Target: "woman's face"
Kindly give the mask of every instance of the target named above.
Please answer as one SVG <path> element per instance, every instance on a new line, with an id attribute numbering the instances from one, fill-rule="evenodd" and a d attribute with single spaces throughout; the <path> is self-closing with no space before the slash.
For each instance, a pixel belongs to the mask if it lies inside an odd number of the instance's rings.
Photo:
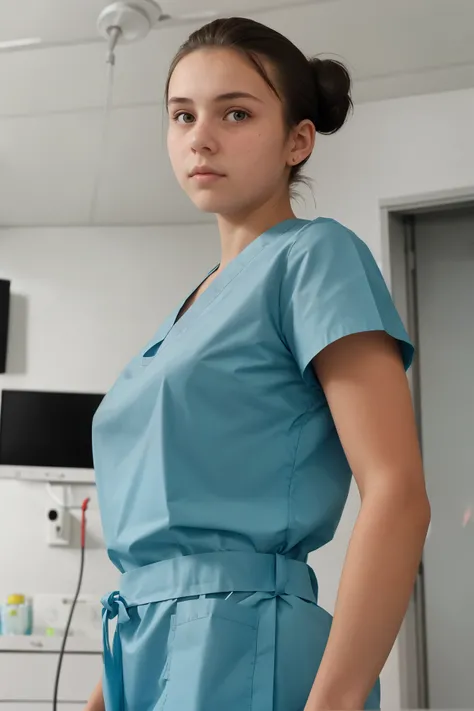
<path id="1" fill-rule="evenodd" d="M 227 216 L 244 214 L 257 208 L 283 191 L 287 190 L 288 172 L 285 168 L 289 164 L 291 146 L 285 130 L 282 103 L 251 63 L 235 51 L 224 48 L 208 48 L 198 50 L 183 58 L 174 70 L 169 85 L 168 108 L 169 115 L 168 148 L 172 166 L 179 183 L 199 210 Z M 214 170 L 218 175 L 191 175 L 196 168 Z M 269 67 L 265 65 L 273 82 L 274 78 Z"/>

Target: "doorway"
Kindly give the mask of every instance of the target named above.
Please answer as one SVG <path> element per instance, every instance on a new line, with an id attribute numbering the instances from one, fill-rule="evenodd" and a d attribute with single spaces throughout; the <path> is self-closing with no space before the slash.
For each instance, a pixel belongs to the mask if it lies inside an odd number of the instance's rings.
<path id="1" fill-rule="evenodd" d="M 474 617 L 472 610 L 474 595 L 474 377 L 471 372 L 474 358 L 474 196 L 445 196 L 384 205 L 382 209 L 384 232 L 384 272 L 387 276 L 395 303 L 416 346 L 417 356 L 409 374 L 423 454 L 428 493 L 432 509 L 432 520 L 414 591 L 399 639 L 399 661 L 401 681 L 401 704 L 403 708 L 463 709 L 474 708 Z"/>

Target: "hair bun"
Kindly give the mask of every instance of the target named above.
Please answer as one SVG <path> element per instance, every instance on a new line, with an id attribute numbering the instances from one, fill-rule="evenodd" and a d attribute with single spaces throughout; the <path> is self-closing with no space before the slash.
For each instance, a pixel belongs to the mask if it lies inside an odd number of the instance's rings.
<path id="1" fill-rule="evenodd" d="M 317 88 L 316 127 L 318 133 L 325 134 L 333 134 L 342 127 L 353 105 L 351 97 L 351 79 L 347 69 L 340 61 L 329 59 L 320 59 L 315 57 L 308 60 L 313 72 Z"/>

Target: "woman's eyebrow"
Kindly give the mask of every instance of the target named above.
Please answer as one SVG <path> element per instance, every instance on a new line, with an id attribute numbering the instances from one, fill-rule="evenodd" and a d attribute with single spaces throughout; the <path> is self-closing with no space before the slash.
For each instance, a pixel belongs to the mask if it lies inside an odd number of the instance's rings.
<path id="1" fill-rule="evenodd" d="M 262 100 L 255 96 L 247 92 L 235 91 L 237 92 L 229 92 L 224 94 L 218 95 L 213 101 L 218 102 L 239 99 L 245 98 L 254 100 L 262 103 Z M 174 104 L 178 103 L 182 104 L 186 103 L 190 104 L 194 103 L 192 99 L 184 97 L 170 97 L 168 100 L 168 104 Z"/>

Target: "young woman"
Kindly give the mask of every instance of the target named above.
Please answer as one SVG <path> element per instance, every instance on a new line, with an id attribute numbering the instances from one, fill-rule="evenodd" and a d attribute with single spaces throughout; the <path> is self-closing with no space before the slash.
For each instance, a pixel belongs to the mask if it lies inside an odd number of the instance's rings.
<path id="1" fill-rule="evenodd" d="M 89 711 L 304 711 L 380 708 L 378 676 L 393 644 L 408 605 L 430 517 L 406 371 L 414 351 L 370 250 L 353 232 L 332 219 L 301 220 L 293 215 L 290 193 L 313 149 L 316 132 L 330 134 L 342 127 L 351 106 L 349 78 L 344 66 L 331 60 L 308 59 L 284 36 L 252 20 L 232 18 L 214 21 L 191 35 L 172 63 L 165 93 L 169 117 L 168 149 L 177 180 L 198 209 L 216 214 L 222 245 L 221 261 L 162 324 L 153 338 L 127 366 L 97 412 L 93 430 L 94 455 L 103 527 L 110 558 L 121 573 L 120 589 L 104 598 L 105 673 L 88 706 Z M 354 476 L 362 502 L 344 565 L 334 618 L 318 606 L 317 576 L 306 562 L 309 553 L 333 539 Z M 118 617 L 112 650 L 108 641 L 108 621 Z"/>

